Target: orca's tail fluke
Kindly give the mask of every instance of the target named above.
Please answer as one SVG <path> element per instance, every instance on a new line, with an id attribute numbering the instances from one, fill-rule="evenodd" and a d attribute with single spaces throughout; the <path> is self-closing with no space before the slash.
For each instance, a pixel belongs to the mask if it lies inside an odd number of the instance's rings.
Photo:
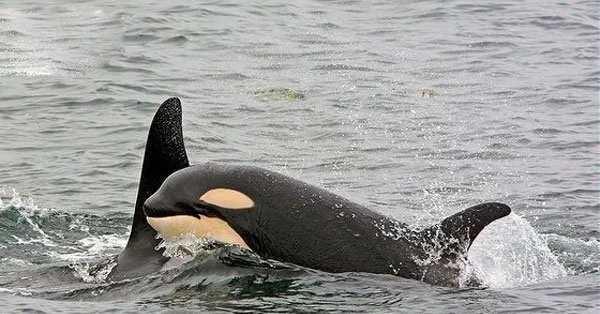
<path id="1" fill-rule="evenodd" d="M 445 219 L 438 224 L 432 226 L 421 231 L 421 238 L 424 239 L 423 245 L 427 255 L 423 275 L 423 280 L 434 284 L 450 286 L 460 286 L 459 280 L 462 270 L 461 263 L 466 261 L 467 253 L 473 242 L 484 228 L 494 221 L 510 214 L 511 210 L 509 206 L 501 203 L 492 202 L 477 205 L 466 209 Z M 474 282 L 468 284 L 478 285 L 477 278 L 468 278 Z"/>
<path id="2" fill-rule="evenodd" d="M 182 130 L 182 113 L 180 100 L 176 98 L 170 98 L 159 107 L 152 121 L 147 139 L 135 208 L 132 227 L 129 239 L 125 248 L 118 257 L 118 262 L 111 274 L 111 278 L 117 278 L 131 277 L 146 274 L 160 269 L 165 260 L 161 252 L 155 249 L 159 242 L 156 238 L 156 231 L 147 223 L 143 208 L 144 201 L 155 192 L 169 175 L 178 170 L 189 166 L 188 160 L 184 145 Z"/>
<path id="3" fill-rule="evenodd" d="M 465 248 L 468 249 L 479 234 L 488 224 L 511 213 L 510 207 L 502 203 L 492 202 L 477 205 L 464 210 L 445 219 L 438 225 L 440 229 L 446 237 L 448 237 L 466 242 Z"/>

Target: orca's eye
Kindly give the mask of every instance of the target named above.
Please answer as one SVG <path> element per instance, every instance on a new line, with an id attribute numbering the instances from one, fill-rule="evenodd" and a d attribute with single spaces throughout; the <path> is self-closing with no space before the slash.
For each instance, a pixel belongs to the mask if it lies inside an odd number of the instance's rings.
<path id="1" fill-rule="evenodd" d="M 192 203 L 184 202 L 180 201 L 175 203 L 176 207 L 181 213 L 199 218 L 201 218 L 200 215 L 208 217 L 216 217 L 217 215 L 218 207 L 200 200 L 196 202 Z"/>
<path id="2" fill-rule="evenodd" d="M 185 214 L 193 216 L 197 216 L 201 214 L 206 215 L 200 211 L 197 205 L 198 204 L 191 204 L 187 202 L 186 202 L 179 201 L 175 203 L 175 207 L 181 212 Z"/>

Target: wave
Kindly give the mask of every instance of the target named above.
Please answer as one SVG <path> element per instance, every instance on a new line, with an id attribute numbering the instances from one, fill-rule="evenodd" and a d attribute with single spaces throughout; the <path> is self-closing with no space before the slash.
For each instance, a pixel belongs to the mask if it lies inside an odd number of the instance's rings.
<path id="1" fill-rule="evenodd" d="M 104 217 L 86 214 L 73 214 L 54 209 L 41 208 L 30 198 L 22 197 L 14 190 L 8 193 L 0 189 L 0 264 L 0 290 L 12 294 L 58 300 L 134 300 L 141 302 L 165 304 L 209 301 L 238 302 L 251 297 L 254 301 L 272 296 L 293 295 L 304 296 L 321 294 L 331 296 L 331 291 L 350 289 L 346 296 L 368 299 L 364 290 L 381 290 L 378 301 L 387 304 L 399 301 L 398 291 L 409 289 L 445 289 L 394 276 L 358 273 L 332 274 L 266 259 L 235 246 L 183 237 L 177 241 L 162 241 L 158 248 L 165 248 L 165 255 L 172 258 L 160 272 L 146 276 L 114 282 L 107 280 L 108 274 L 116 263 L 116 256 L 125 244 L 128 233 L 129 217 Z M 584 275 L 598 271 L 600 263 L 600 245 L 596 239 L 584 240 L 553 234 L 540 234 L 523 218 L 513 213 L 506 218 L 493 223 L 481 233 L 470 249 L 468 271 L 477 275 L 486 287 L 503 290 L 547 283 L 567 277 Z"/>
<path id="2" fill-rule="evenodd" d="M 33 198 L 20 196 L 15 190 L 8 190 L 0 188 L 0 254 L 6 258 L 0 261 L 0 268 L 4 268 L 10 259 L 23 260 L 37 265 L 61 262 L 75 262 L 99 258 L 118 253 L 125 245 L 129 232 L 130 218 L 123 216 L 105 217 L 87 214 L 71 213 L 54 209 L 42 208 L 35 204 Z"/>

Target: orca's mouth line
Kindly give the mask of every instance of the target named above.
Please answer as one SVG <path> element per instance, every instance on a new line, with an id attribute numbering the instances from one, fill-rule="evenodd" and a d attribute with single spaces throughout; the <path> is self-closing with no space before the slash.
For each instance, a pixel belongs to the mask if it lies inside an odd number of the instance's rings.
<path id="1" fill-rule="evenodd" d="M 196 216 L 198 215 L 192 215 L 168 208 L 158 208 L 148 207 L 144 205 L 143 208 L 144 213 L 146 217 L 157 218 L 169 217 L 173 216 L 182 215 L 187 215 Z"/>
<path id="2" fill-rule="evenodd" d="M 200 200 L 192 204 L 184 202 L 177 202 L 173 208 L 155 208 L 144 205 L 143 209 L 146 216 L 154 218 L 167 217 L 181 215 L 185 215 L 194 217 L 199 219 L 203 216 L 210 217 L 218 217 L 218 207 Z"/>

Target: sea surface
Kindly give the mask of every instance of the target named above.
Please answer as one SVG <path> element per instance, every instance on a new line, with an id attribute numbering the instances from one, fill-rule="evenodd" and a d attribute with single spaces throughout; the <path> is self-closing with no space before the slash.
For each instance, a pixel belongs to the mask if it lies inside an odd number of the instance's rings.
<path id="1" fill-rule="evenodd" d="M 599 63 L 599 1 L 472 1 L 450 0 L 410 1 L 261 1 L 261 5 L 243 2 L 14 0 L 0 2 L 0 311 L 4 313 L 251 313 L 319 313 L 323 312 L 402 313 L 595 313 L 600 310 Z M 158 105 L 171 96 L 180 97 L 183 107 L 183 132 L 191 162 L 213 161 L 262 166 L 323 187 L 379 212 L 415 226 L 427 226 L 472 205 L 495 200 L 510 205 L 514 212 L 485 229 L 469 251 L 470 264 L 484 282 L 483 288 L 446 288 L 392 276 L 361 273 L 331 274 L 289 265 L 274 267 L 262 261 L 249 261 L 233 248 L 216 246 L 201 252 L 191 261 L 163 273 L 113 283 L 92 270 L 93 261 L 120 253 L 128 237 L 148 127 Z"/>

